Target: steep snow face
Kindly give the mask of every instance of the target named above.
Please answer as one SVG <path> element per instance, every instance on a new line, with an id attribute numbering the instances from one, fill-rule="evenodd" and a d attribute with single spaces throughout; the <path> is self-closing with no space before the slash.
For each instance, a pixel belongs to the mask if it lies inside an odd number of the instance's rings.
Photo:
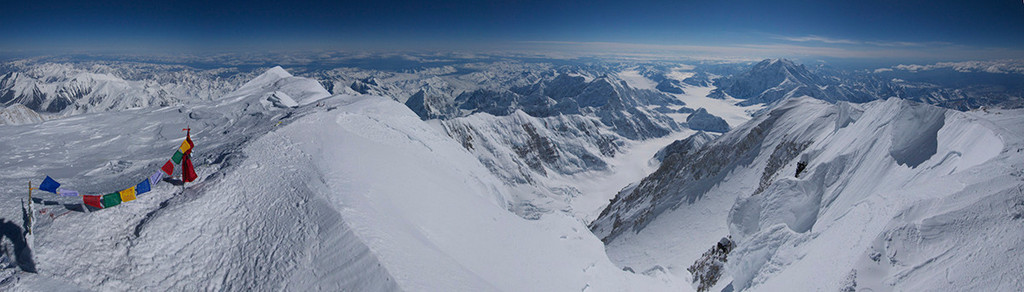
<path id="1" fill-rule="evenodd" d="M 963 246 L 982 249 L 980 257 L 1008 245 L 1018 249 L 1023 243 L 1019 236 L 987 238 L 966 235 L 979 232 L 959 230 L 981 222 L 970 220 L 962 224 L 928 225 L 927 220 L 949 220 L 947 213 L 965 213 L 982 218 L 999 215 L 980 213 L 973 204 L 1006 200 L 1005 193 L 1021 186 L 1020 180 L 1008 176 L 1006 160 L 994 159 L 1002 153 L 1009 161 L 1021 159 L 1019 154 L 1005 151 L 1004 137 L 1017 141 L 1019 137 L 973 115 L 893 99 L 867 105 L 862 116 L 847 127 L 821 137 L 803 153 L 801 160 L 808 162 L 808 173 L 798 178 L 785 177 L 774 182 L 759 195 L 739 198 L 730 213 L 730 231 L 740 244 L 732 264 L 735 288 L 760 287 L 770 290 L 785 285 L 791 287 L 856 286 L 855 282 L 874 283 L 873 289 L 968 289 L 1000 287 L 970 279 L 985 274 L 1005 272 L 1004 268 L 1021 271 L 1022 257 L 993 258 L 990 268 L 954 275 L 943 275 L 945 282 L 928 280 L 957 266 L 957 262 L 948 260 L 967 255 L 947 252 Z M 804 272 L 811 267 L 824 265 L 837 267 L 824 275 L 827 282 L 790 282 L 794 274 Z M 907 242 L 929 245 L 931 249 L 921 250 L 905 246 Z M 986 223 L 995 228 L 1007 228 L 1013 221 L 996 219 L 1004 224 Z M 1006 287 L 1020 287 L 1023 283 L 1000 283 Z M 903 252 L 914 254 L 910 257 L 896 254 Z"/>
<path id="2" fill-rule="evenodd" d="M 833 104 L 797 97 L 678 160 L 666 159 L 661 169 L 639 183 L 637 188 L 619 194 L 591 228 L 608 242 L 608 254 L 618 265 L 642 268 L 660 264 L 683 279 L 690 276 L 682 271 L 720 238 L 729 234 L 738 244 L 729 256 L 726 275 L 735 290 L 831 290 L 868 287 L 875 290 L 933 289 L 1019 289 L 1024 283 L 970 280 L 1021 270 L 1024 258 L 1017 256 L 995 258 L 1002 250 L 1023 248 L 1020 234 L 1000 231 L 1019 227 L 1010 194 L 1023 185 L 1013 174 L 1021 172 L 1021 133 L 1018 126 L 1024 118 L 1019 111 L 990 114 L 957 112 L 895 99 L 859 105 Z M 952 252 L 965 246 L 990 262 L 985 268 L 969 263 L 975 270 L 961 270 L 958 260 L 970 262 L 962 252 Z M 989 213 L 981 210 L 980 205 L 999 206 Z M 797 164 L 808 165 L 797 177 Z M 944 272 L 957 268 L 959 275 Z M 965 222 L 952 219 L 967 216 Z M 932 281 L 937 276 L 947 281 Z"/>

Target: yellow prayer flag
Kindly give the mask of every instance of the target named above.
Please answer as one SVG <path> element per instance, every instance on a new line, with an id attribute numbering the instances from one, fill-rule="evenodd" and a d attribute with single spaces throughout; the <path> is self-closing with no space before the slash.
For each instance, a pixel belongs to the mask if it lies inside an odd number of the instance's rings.
<path id="1" fill-rule="evenodd" d="M 127 189 L 123 190 L 119 192 L 121 199 L 122 203 L 123 202 L 131 201 L 136 199 L 136 191 L 134 186 Z"/>
<path id="2" fill-rule="evenodd" d="M 179 149 L 182 153 L 187 153 L 188 150 L 192 148 L 192 145 L 189 144 L 188 141 L 183 141 L 183 142 Z"/>

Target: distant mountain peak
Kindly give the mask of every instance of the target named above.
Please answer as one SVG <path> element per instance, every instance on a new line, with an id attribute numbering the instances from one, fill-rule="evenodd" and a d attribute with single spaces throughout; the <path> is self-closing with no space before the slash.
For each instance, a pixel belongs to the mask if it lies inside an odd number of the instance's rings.
<path id="1" fill-rule="evenodd" d="M 852 98 L 841 92 L 823 90 L 833 83 L 811 72 L 804 66 L 787 59 L 766 59 L 750 67 L 749 71 L 716 80 L 717 89 L 708 96 L 719 98 L 724 97 L 724 93 L 735 98 L 746 99 L 740 105 L 769 104 L 784 99 L 802 96 L 808 96 L 832 102 L 839 100 L 848 100 Z"/>
<path id="2" fill-rule="evenodd" d="M 288 72 L 280 66 L 276 66 L 269 69 L 264 73 L 260 76 L 265 75 L 273 75 L 281 77 L 281 78 L 286 77 L 292 77 L 293 75 Z"/>

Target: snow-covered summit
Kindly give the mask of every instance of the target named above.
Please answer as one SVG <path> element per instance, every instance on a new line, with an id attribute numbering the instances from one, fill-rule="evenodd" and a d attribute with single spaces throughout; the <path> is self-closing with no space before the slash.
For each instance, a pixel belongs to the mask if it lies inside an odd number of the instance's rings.
<path id="1" fill-rule="evenodd" d="M 812 73 L 804 66 L 785 59 L 767 59 L 754 65 L 747 71 L 737 75 L 725 77 L 714 81 L 717 88 L 709 96 L 723 99 L 725 94 L 738 99 L 744 99 L 741 105 L 765 104 L 772 103 L 783 99 L 804 96 L 809 96 L 832 102 L 840 100 L 849 100 L 844 92 L 837 92 L 835 86 L 829 87 L 832 82 Z"/>
<path id="2" fill-rule="evenodd" d="M 314 103 L 331 95 L 322 85 L 315 80 L 309 78 L 293 76 L 281 67 L 277 66 L 269 69 L 255 78 L 244 84 L 236 90 L 226 95 L 223 100 L 238 101 L 255 96 L 260 96 L 259 101 L 268 105 L 272 104 L 285 107 L 306 105 Z"/>
<path id="3" fill-rule="evenodd" d="M 43 121 L 43 117 L 39 114 L 21 104 L 15 104 L 5 108 L 0 108 L 0 125 L 14 125 L 36 123 Z"/>

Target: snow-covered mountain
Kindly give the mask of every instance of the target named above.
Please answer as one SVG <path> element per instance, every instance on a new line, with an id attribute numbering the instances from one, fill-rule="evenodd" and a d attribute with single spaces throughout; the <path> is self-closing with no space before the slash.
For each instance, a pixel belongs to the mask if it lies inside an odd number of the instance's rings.
<path id="1" fill-rule="evenodd" d="M 1024 270 L 1024 258 L 1004 253 L 1024 246 L 1024 236 L 1011 230 L 1020 228 L 1019 209 L 1022 161 L 1022 111 L 961 112 L 895 99 L 858 105 L 846 103 L 830 104 L 806 97 L 787 100 L 773 110 L 701 147 L 698 142 L 667 155 L 658 171 L 618 195 L 590 228 L 608 244 L 609 255 L 616 263 L 638 269 L 661 265 L 687 279 L 688 272 L 681 271 L 722 238 L 729 236 L 736 243 L 716 287 L 737 290 L 813 290 L 817 289 L 928 290 L 1019 289 L 1023 283 L 1004 280 Z"/>
<path id="2" fill-rule="evenodd" d="M 723 98 L 725 94 L 738 99 L 744 99 L 741 105 L 768 104 L 784 99 L 805 96 L 809 96 L 831 102 L 841 101 L 864 102 L 876 99 L 876 96 L 858 92 L 852 92 L 843 86 L 840 82 L 822 77 L 809 71 L 804 65 L 798 65 L 787 59 L 768 59 L 755 64 L 749 71 L 715 80 L 716 89 L 709 96 L 717 98 Z"/>
<path id="3" fill-rule="evenodd" d="M 0 77 L 0 105 L 7 106 L 21 104 L 37 112 L 58 113 L 65 116 L 82 113 L 168 106 L 195 100 L 207 100 L 221 96 L 234 89 L 250 76 L 224 69 L 206 70 L 200 71 L 181 66 L 121 63 L 103 64 L 87 63 L 13 62 L 6 65 L 8 72 Z M 233 72 L 227 77 L 221 77 L 227 72 Z"/>
<path id="4" fill-rule="evenodd" d="M 1017 71 L 1005 68 L 1013 65 L 999 64 L 988 64 L 992 70 L 980 72 L 955 66 L 958 70 L 948 69 L 944 71 L 936 68 L 947 68 L 942 66 L 920 66 L 912 68 L 929 68 L 929 70 L 897 70 L 888 69 L 865 72 L 842 70 L 820 64 L 811 68 L 785 59 L 766 59 L 741 72 L 713 80 L 717 88 L 707 96 L 717 98 L 731 97 L 744 100 L 739 105 L 770 104 L 786 98 L 809 96 L 830 102 L 845 101 L 861 103 L 879 99 L 900 98 L 961 110 L 975 109 L 984 106 L 1010 108 L 1024 107 L 1024 98 L 1020 97 L 1024 89 L 1024 83 L 1020 82 L 1022 75 Z M 939 63 L 945 66 L 953 66 L 945 63 Z"/>
<path id="5" fill-rule="evenodd" d="M 41 122 L 43 121 L 43 117 L 39 114 L 21 104 L 15 104 L 5 108 L 0 108 L 0 125 L 10 125 L 27 124 Z"/>

